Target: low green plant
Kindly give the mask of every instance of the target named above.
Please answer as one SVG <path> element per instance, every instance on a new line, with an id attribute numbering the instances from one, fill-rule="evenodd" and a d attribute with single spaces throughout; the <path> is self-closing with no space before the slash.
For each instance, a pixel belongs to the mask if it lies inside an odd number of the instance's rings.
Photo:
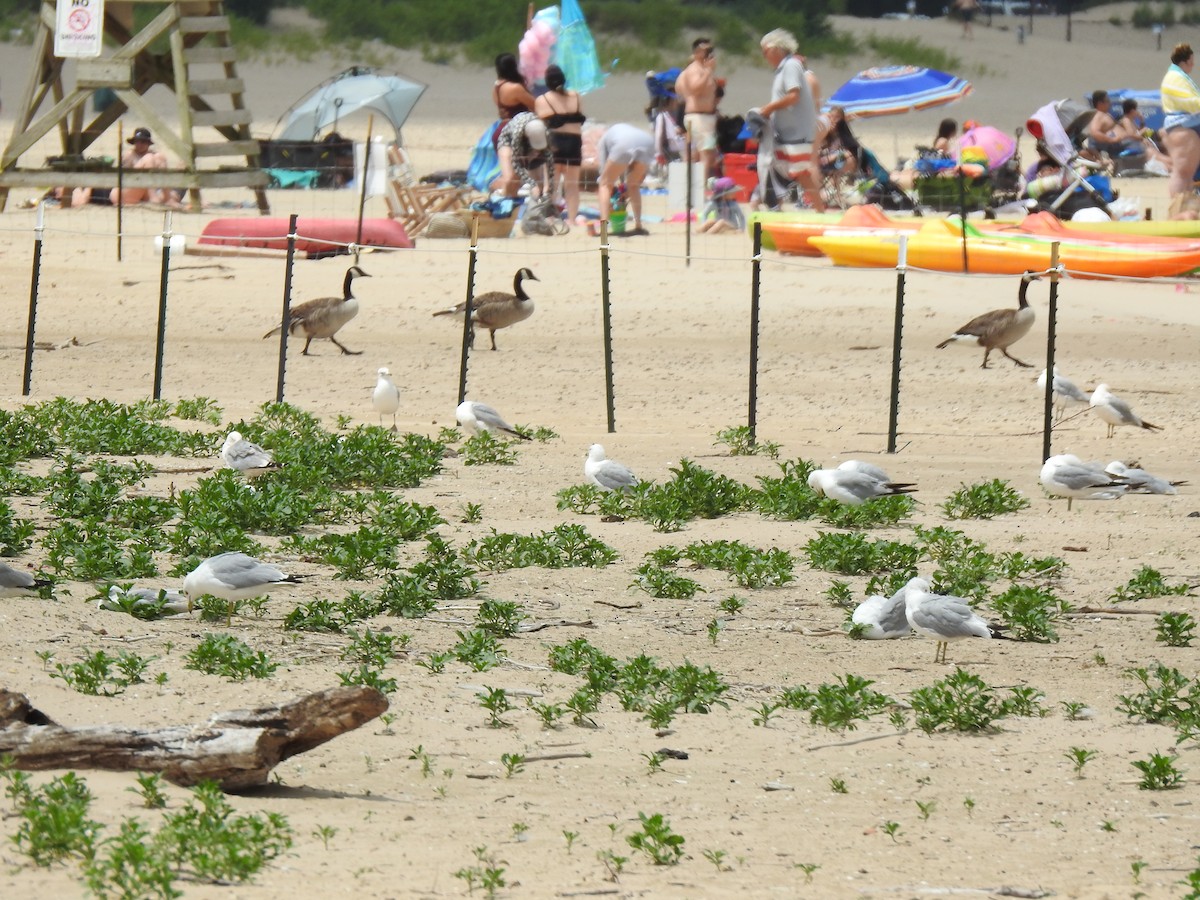
<path id="1" fill-rule="evenodd" d="M 927 821 L 935 810 L 936 812 L 937 803 L 935 800 L 925 801 L 916 800 L 915 803 L 918 808 L 919 818 L 923 821 Z"/>
<path id="2" fill-rule="evenodd" d="M 648 773 L 653 775 L 662 770 L 662 764 L 667 758 L 664 754 L 657 751 L 652 751 L 641 754 L 646 761 Z"/>
<path id="3" fill-rule="evenodd" d="M 265 651 L 255 651 L 242 641 L 232 635 L 207 633 L 203 636 L 199 644 L 186 657 L 185 667 L 208 674 L 213 674 L 239 681 L 249 678 L 268 678 L 275 672 L 279 664 L 271 660 Z"/>
<path id="4" fill-rule="evenodd" d="M 1056 642 L 1059 636 L 1053 627 L 1058 618 L 1070 609 L 1068 604 L 1049 591 L 1030 585 L 1014 585 L 992 600 L 992 604 L 1003 624 L 1011 630 L 1011 637 L 1016 640 L 1044 643 Z"/>
<path id="5" fill-rule="evenodd" d="M 626 836 L 626 841 L 632 849 L 646 854 L 655 865 L 676 865 L 682 856 L 685 839 L 672 831 L 668 820 L 659 812 L 649 816 L 639 811 L 640 830 Z"/>
<path id="6" fill-rule="evenodd" d="M 1165 612 L 1156 619 L 1156 641 L 1164 643 L 1172 647 L 1189 647 L 1195 635 L 1196 619 L 1187 612 Z"/>
<path id="7" fill-rule="evenodd" d="M 702 853 L 704 859 L 713 864 L 718 873 L 732 870 L 725 862 L 727 855 L 726 851 L 715 849 L 705 849 Z"/>
<path id="8" fill-rule="evenodd" d="M 461 518 L 460 521 L 465 524 L 476 524 L 482 521 L 482 505 L 477 503 L 468 502 L 463 505 Z"/>
<path id="9" fill-rule="evenodd" d="M 507 691 L 502 688 L 492 688 L 485 685 L 480 700 L 480 705 L 488 711 L 489 715 L 488 725 L 493 728 L 508 727 L 509 723 L 503 721 L 502 716 L 515 708 L 508 697 Z"/>
<path id="10" fill-rule="evenodd" d="M 1047 714 L 1047 710 L 1042 702 L 1045 698 L 1044 693 L 1035 687 L 1024 685 L 1017 685 L 1010 688 L 1010 695 L 1002 701 L 1001 706 L 1004 715 L 1009 716 L 1041 718 Z"/>
<path id="11" fill-rule="evenodd" d="M 794 580 L 794 561 L 790 553 L 775 547 L 764 551 L 749 546 L 739 541 L 719 540 L 693 543 L 682 549 L 682 555 L 703 567 L 727 571 L 739 586 L 749 588 L 784 585 Z"/>
<path id="12" fill-rule="evenodd" d="M 830 787 L 832 792 L 840 794 L 847 794 L 848 790 L 844 779 L 834 777 L 830 779 Z"/>
<path id="13" fill-rule="evenodd" d="M 579 838 L 579 832 L 572 831 L 564 829 L 562 835 L 566 843 L 568 855 L 570 855 L 572 851 L 574 843 Z"/>
<path id="14" fill-rule="evenodd" d="M 499 889 L 508 886 L 504 874 L 506 869 L 500 864 L 505 861 L 496 859 L 484 845 L 473 850 L 478 864 L 460 869 L 454 873 L 454 877 L 464 880 L 467 884 L 469 892 L 473 893 L 476 886 L 481 887 L 488 898 L 494 898 Z"/>
<path id="15" fill-rule="evenodd" d="M 753 435 L 749 426 L 732 426 L 717 433 L 715 446 L 723 444 L 729 448 L 729 456 L 736 456 L 762 455 L 774 459 L 778 459 L 780 444 L 767 441 L 760 441 Z"/>
<path id="16" fill-rule="evenodd" d="M 630 585 L 641 589 L 653 597 L 663 599 L 690 599 L 703 590 L 698 582 L 665 569 L 652 562 L 645 562 L 635 570 L 635 579 Z"/>
<path id="17" fill-rule="evenodd" d="M 888 820 L 883 822 L 880 829 L 894 841 L 892 842 L 898 842 L 898 836 L 901 831 L 901 825 L 897 822 Z"/>
<path id="18" fill-rule="evenodd" d="M 1026 508 L 1030 505 L 1029 500 L 1011 486 L 1006 480 L 993 479 L 986 482 L 965 486 L 951 494 L 941 505 L 942 513 L 949 519 L 987 519 Z"/>
<path id="19" fill-rule="evenodd" d="M 409 760 L 418 761 L 421 766 L 422 778 L 428 778 L 433 773 L 434 761 L 434 757 L 427 752 L 421 744 L 415 748 L 411 749 L 408 758 Z"/>
<path id="20" fill-rule="evenodd" d="M 476 628 L 500 638 L 511 637 L 517 634 L 521 623 L 525 617 L 522 605 L 509 601 L 485 600 L 479 606 L 474 624 Z"/>
<path id="21" fill-rule="evenodd" d="M 464 465 L 472 466 L 491 465 L 514 465 L 517 458 L 515 447 L 516 441 L 506 441 L 497 438 L 485 431 L 472 436 L 465 441 L 461 449 L 461 456 Z"/>
<path id="22" fill-rule="evenodd" d="M 361 633 L 353 631 L 348 633 L 353 640 L 342 650 L 341 659 L 360 663 L 381 669 L 394 659 L 397 650 L 408 642 L 408 636 L 376 632 L 368 628 Z"/>
<path id="23" fill-rule="evenodd" d="M 1076 776 L 1081 778 L 1084 766 L 1098 755 L 1097 751 L 1091 750 L 1076 746 L 1072 746 L 1065 755 L 1067 759 L 1071 762 Z"/>
<path id="24" fill-rule="evenodd" d="M 524 771 L 525 755 L 516 753 L 506 753 L 501 755 L 500 760 L 505 769 L 505 777 L 510 778 Z"/>
<path id="25" fill-rule="evenodd" d="M 962 731 L 984 731 L 992 728 L 994 721 L 1006 714 L 1003 705 L 995 695 L 994 690 L 976 675 L 957 667 L 954 673 L 928 687 L 919 688 L 912 693 L 911 703 L 917 726 L 928 734 L 939 730 Z"/>
<path id="26" fill-rule="evenodd" d="M 489 536 L 471 541 L 463 552 L 469 561 L 487 570 L 496 571 L 533 566 L 548 568 L 581 567 L 601 568 L 615 561 L 619 555 L 614 549 L 588 534 L 581 524 L 561 524 L 539 535 L 526 535 L 493 532 Z"/>
<path id="27" fill-rule="evenodd" d="M 1063 709 L 1065 714 L 1070 721 L 1075 721 L 1080 719 L 1088 708 L 1086 704 L 1078 701 L 1061 701 L 1060 705 Z"/>
<path id="28" fill-rule="evenodd" d="M 540 719 L 543 727 L 549 729 L 555 729 L 559 728 L 559 722 L 566 712 L 565 706 L 557 703 L 552 704 L 534 702 L 531 698 L 528 702 L 530 707 Z"/>
<path id="29" fill-rule="evenodd" d="M 456 659 L 468 665 L 475 672 L 490 670 L 500 664 L 500 646 L 494 634 L 481 628 L 469 631 L 456 631 L 459 641 L 450 651 Z"/>
<path id="30" fill-rule="evenodd" d="M 122 650 L 114 657 L 101 649 L 85 657 L 81 662 L 69 664 L 57 663 L 49 677 L 61 679 L 73 689 L 82 694 L 96 696 L 112 696 L 122 693 L 129 685 L 144 682 L 144 674 L 153 658 L 147 658 Z"/>
<path id="31" fill-rule="evenodd" d="M 163 780 L 160 773 L 137 773 L 136 778 L 139 787 L 130 787 L 125 790 L 139 794 L 146 809 L 160 809 L 166 806 L 167 798 L 162 789 Z"/>
<path id="32" fill-rule="evenodd" d="M 900 571 L 906 572 L 904 579 L 915 577 L 920 551 L 914 546 L 886 540 L 870 540 L 860 532 L 843 533 L 829 532 L 818 532 L 817 536 L 809 541 L 803 550 L 813 568 L 845 575 L 862 575 L 884 572 L 894 573 Z"/>
<path id="33" fill-rule="evenodd" d="M 774 713 L 783 708 L 783 703 L 778 701 L 763 701 L 753 711 L 752 724 L 756 726 L 766 727 Z"/>
<path id="34" fill-rule="evenodd" d="M 1174 755 L 1169 755 L 1154 753 L 1146 760 L 1134 760 L 1131 764 L 1141 772 L 1141 778 L 1138 785 L 1141 790 L 1163 790 L 1177 788 L 1183 783 L 1183 775 L 1174 764 L 1178 757 Z"/>
<path id="35" fill-rule="evenodd" d="M 399 688 L 396 678 L 385 678 L 380 670 L 366 663 L 362 663 L 354 669 L 337 673 L 341 685 L 360 685 L 373 688 L 385 694 L 392 694 Z"/>
<path id="36" fill-rule="evenodd" d="M 1154 724 L 1159 723 L 1170 725 L 1176 729 L 1178 741 L 1200 737 L 1200 679 L 1194 680 L 1188 678 L 1176 669 L 1157 664 L 1152 668 L 1140 667 L 1127 671 L 1126 675 L 1142 685 L 1141 692 L 1118 696 L 1118 710 L 1130 717 Z"/>
<path id="37" fill-rule="evenodd" d="M 1161 573 L 1147 565 L 1142 565 L 1126 584 L 1117 588 L 1109 599 L 1114 602 L 1133 601 L 1163 596 L 1189 594 L 1193 586 L 1186 583 L 1171 585 L 1167 584 Z"/>
<path id="38" fill-rule="evenodd" d="M 719 602 L 718 609 L 722 612 L 731 617 L 736 615 L 744 609 L 745 605 L 744 600 L 735 595 L 732 595 Z"/>
<path id="39" fill-rule="evenodd" d="M 803 872 L 805 876 L 805 883 L 812 883 L 814 872 L 821 868 L 820 864 L 812 863 L 798 863 L 794 865 Z"/>
<path id="40" fill-rule="evenodd" d="M 335 826 L 327 825 L 321 825 L 314 829 L 311 835 L 321 841 L 325 850 L 329 851 L 329 843 L 339 830 Z"/>
<path id="41" fill-rule="evenodd" d="M 850 611 L 857 605 L 853 599 L 850 584 L 835 578 L 825 592 L 825 599 L 833 606 Z"/>
<path id="42" fill-rule="evenodd" d="M 976 803 L 972 797 L 966 796 L 963 800 L 963 806 L 967 813 L 968 818 L 972 818 Z"/>
<path id="43" fill-rule="evenodd" d="M 836 731 L 855 730 L 859 721 L 866 721 L 874 714 L 892 705 L 894 701 L 887 696 L 871 689 L 872 680 L 849 673 L 838 677 L 835 682 L 820 684 L 815 692 L 803 687 L 789 689 L 784 692 L 782 702 L 790 708 L 808 711 L 811 723 Z"/>

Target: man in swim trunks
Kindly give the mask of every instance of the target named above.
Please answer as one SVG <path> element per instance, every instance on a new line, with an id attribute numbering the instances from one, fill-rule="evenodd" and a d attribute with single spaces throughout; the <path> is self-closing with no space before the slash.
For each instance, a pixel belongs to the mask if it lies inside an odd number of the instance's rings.
<path id="1" fill-rule="evenodd" d="M 675 92 L 684 102 L 684 127 L 690 136 L 694 159 L 697 150 L 704 165 L 706 179 L 714 173 L 717 147 L 717 119 L 718 85 L 715 73 L 716 60 L 714 47 L 710 39 L 701 37 L 693 41 L 693 59 L 676 79 Z"/>
<path id="2" fill-rule="evenodd" d="M 817 158 L 812 146 L 817 134 L 817 113 L 803 64 L 797 55 L 798 43 L 790 31 L 777 29 L 763 36 L 760 43 L 765 60 L 775 69 L 771 101 L 752 111 L 767 120 L 774 134 L 775 159 L 767 167 L 786 167 L 789 176 L 800 186 L 809 205 L 818 211 L 824 211 L 825 205 L 819 190 L 820 181 L 817 169 Z M 760 147 L 760 181 L 764 186 L 764 200 L 770 208 L 778 208 L 779 198 L 767 196 L 766 189 L 772 183 L 765 170 L 763 151 Z M 785 152 L 789 159 L 780 159 Z"/>

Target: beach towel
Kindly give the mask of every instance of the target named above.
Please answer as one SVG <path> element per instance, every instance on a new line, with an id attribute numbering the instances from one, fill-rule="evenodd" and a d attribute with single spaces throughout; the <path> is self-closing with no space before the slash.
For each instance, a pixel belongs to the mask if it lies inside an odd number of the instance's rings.
<path id="1" fill-rule="evenodd" d="M 467 174 L 467 182 L 477 190 L 486 192 L 490 191 L 490 186 L 500 175 L 500 167 L 496 150 L 493 140 L 493 136 L 501 123 L 497 120 L 489 126 L 481 136 L 473 151 Z"/>

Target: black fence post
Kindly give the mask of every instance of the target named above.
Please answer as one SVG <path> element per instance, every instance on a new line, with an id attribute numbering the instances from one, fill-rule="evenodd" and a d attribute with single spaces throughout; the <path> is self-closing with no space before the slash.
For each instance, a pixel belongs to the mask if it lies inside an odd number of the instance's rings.
<path id="1" fill-rule="evenodd" d="M 751 309 L 750 322 L 750 349 L 748 395 L 748 415 L 747 422 L 749 434 L 749 441 L 752 446 L 756 443 L 757 407 L 757 385 L 759 346 L 762 233 L 762 221 L 755 220 L 753 224 L 752 257 Z"/>
<path id="2" fill-rule="evenodd" d="M 889 414 L 887 452 L 892 455 L 896 452 L 898 423 L 898 412 L 900 388 L 902 340 L 904 303 L 907 259 L 907 236 L 901 235 L 899 239 L 893 342 L 891 382 L 889 400 Z"/>
<path id="3" fill-rule="evenodd" d="M 168 289 L 172 230 L 172 213 L 168 210 L 164 215 L 164 225 L 162 237 L 158 319 L 156 337 L 155 367 L 152 399 L 157 400 L 161 399 Z"/>
<path id="4" fill-rule="evenodd" d="M 605 373 L 607 428 L 608 433 L 615 433 L 615 406 L 612 339 L 611 303 L 610 288 L 610 250 L 608 224 L 607 220 L 601 220 L 600 228 L 601 276 L 603 339 L 603 346 Z"/>
<path id="5" fill-rule="evenodd" d="M 471 219 L 471 236 L 468 254 L 467 284 L 464 305 L 464 322 L 461 342 L 458 396 L 458 405 L 466 400 L 469 354 L 473 336 L 473 325 L 472 321 L 475 278 L 476 274 L 478 253 L 478 234 L 480 215 L 473 215 Z"/>
<path id="6" fill-rule="evenodd" d="M 297 233 L 298 215 L 293 213 L 290 217 L 282 305 L 276 399 L 277 403 L 284 403 L 288 338 L 290 330 L 290 305 Z"/>
<path id="7" fill-rule="evenodd" d="M 44 230 L 45 204 L 42 200 L 37 207 L 35 227 L 35 239 L 31 275 L 28 318 L 22 388 L 22 396 L 28 396 L 31 391 L 32 364 L 35 341 L 35 335 L 42 249 Z"/>

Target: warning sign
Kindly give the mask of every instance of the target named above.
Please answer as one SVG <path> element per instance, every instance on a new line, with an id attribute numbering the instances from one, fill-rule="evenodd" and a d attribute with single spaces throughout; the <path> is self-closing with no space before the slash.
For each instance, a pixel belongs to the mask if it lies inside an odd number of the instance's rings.
<path id="1" fill-rule="evenodd" d="M 103 40 L 104 0 L 58 0 L 54 52 L 56 56 L 64 58 L 89 58 L 101 56 Z"/>

